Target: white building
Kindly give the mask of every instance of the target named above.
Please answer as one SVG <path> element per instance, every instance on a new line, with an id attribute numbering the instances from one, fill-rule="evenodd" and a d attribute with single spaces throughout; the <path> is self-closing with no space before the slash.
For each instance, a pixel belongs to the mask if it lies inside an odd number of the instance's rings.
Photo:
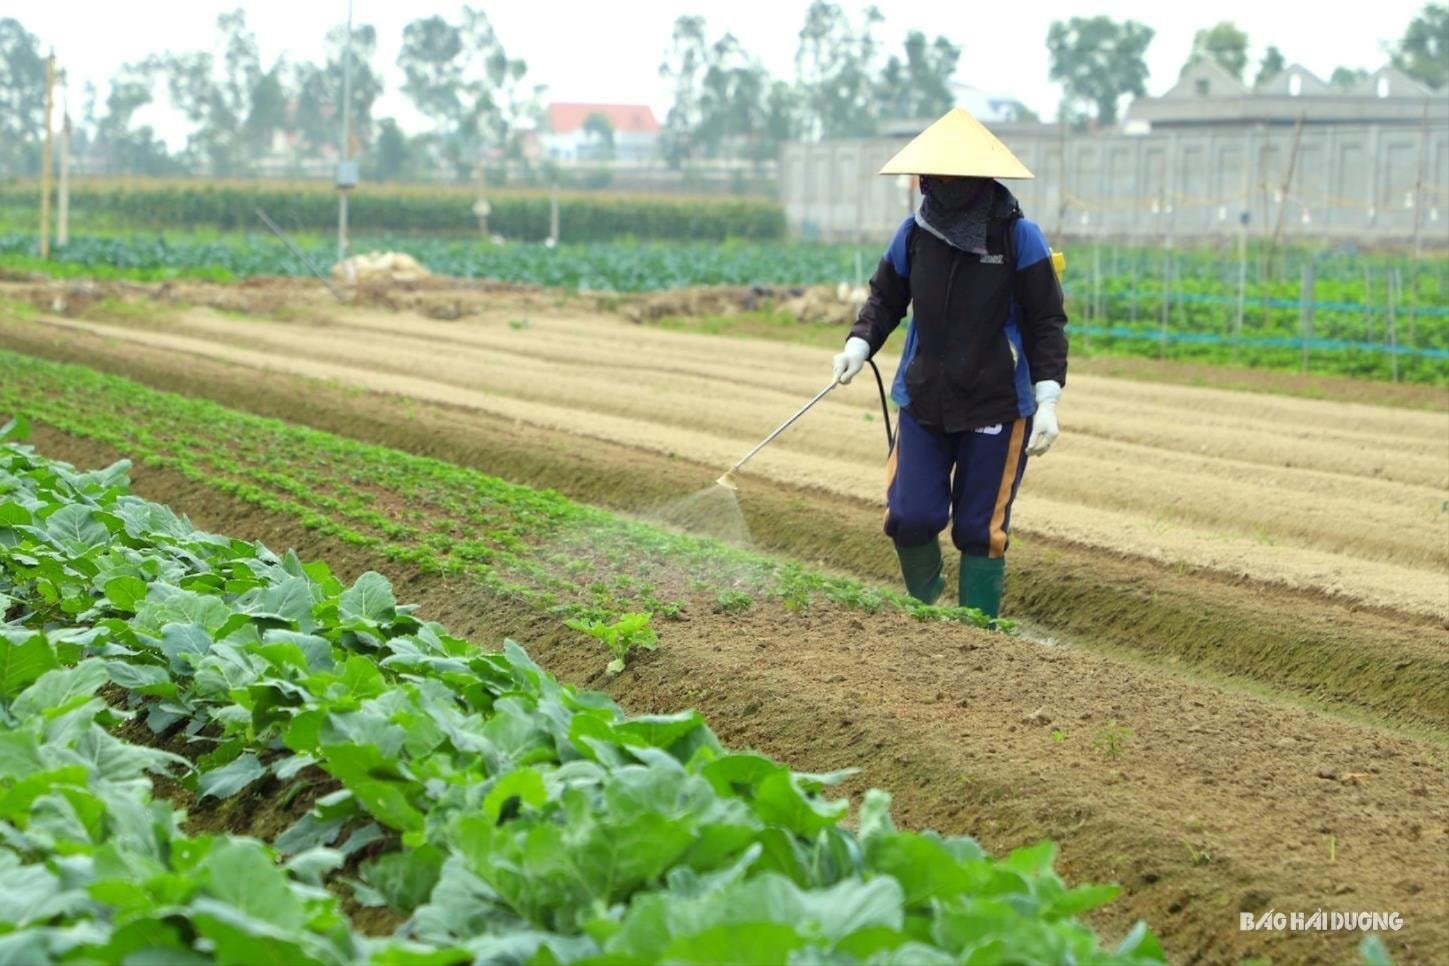
<path id="1" fill-rule="evenodd" d="M 660 126 L 651 108 L 647 105 L 627 104 L 600 104 L 556 102 L 548 105 L 546 123 L 540 139 L 544 158 L 561 163 L 613 160 L 635 162 L 652 160 L 657 156 Z M 600 132 L 607 127 L 607 135 Z"/>

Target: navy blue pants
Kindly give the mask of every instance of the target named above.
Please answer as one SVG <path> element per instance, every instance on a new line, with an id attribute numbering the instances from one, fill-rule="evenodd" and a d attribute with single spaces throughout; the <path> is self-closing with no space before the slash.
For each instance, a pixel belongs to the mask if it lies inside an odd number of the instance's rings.
<path id="1" fill-rule="evenodd" d="M 901 410 L 895 445 L 887 466 L 887 508 L 885 531 L 901 547 L 921 546 L 936 538 L 950 521 L 952 541 L 964 555 L 982 557 L 1002 557 L 1008 546 L 1011 508 L 1027 462 L 1025 447 L 1030 435 L 1030 418 L 961 433 L 941 433 L 921 427 L 906 410 Z"/>

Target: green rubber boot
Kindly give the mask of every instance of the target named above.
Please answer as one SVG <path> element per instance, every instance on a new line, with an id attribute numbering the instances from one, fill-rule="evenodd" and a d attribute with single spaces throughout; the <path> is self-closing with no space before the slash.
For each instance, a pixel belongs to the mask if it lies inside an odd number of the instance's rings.
<path id="1" fill-rule="evenodd" d="M 959 576 L 959 606 L 975 608 L 992 618 L 999 616 L 1003 592 L 1005 557 L 990 558 L 963 555 Z"/>
<path id="2" fill-rule="evenodd" d="M 908 593 L 917 600 L 927 604 L 935 604 L 945 586 L 945 581 L 942 572 L 942 557 L 939 539 L 934 539 L 925 544 L 911 547 L 895 546 Z"/>

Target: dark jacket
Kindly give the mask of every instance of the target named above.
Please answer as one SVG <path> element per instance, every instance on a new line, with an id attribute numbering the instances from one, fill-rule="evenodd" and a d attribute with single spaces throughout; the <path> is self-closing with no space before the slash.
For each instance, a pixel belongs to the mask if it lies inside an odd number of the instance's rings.
<path id="1" fill-rule="evenodd" d="M 874 356 L 912 305 L 913 316 L 891 395 L 920 425 L 943 432 L 960 432 L 1031 416 L 1036 410 L 1033 383 L 1048 379 L 1065 385 L 1067 358 L 1063 297 L 1042 232 L 1012 202 L 1007 217 L 993 219 L 988 228 L 986 255 L 969 253 L 953 247 L 909 218 L 900 226 L 871 279 L 869 296 L 850 334 L 866 340 Z"/>

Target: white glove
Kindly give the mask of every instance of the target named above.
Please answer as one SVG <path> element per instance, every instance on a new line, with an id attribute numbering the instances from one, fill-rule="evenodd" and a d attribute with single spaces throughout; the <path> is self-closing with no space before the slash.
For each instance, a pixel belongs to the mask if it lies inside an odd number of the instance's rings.
<path id="1" fill-rule="evenodd" d="M 866 340 L 852 336 L 847 341 L 842 352 L 836 354 L 833 361 L 835 381 L 843 385 L 848 385 L 856 374 L 860 371 L 870 354 L 869 344 Z"/>
<path id="2" fill-rule="evenodd" d="M 1055 381 L 1048 380 L 1035 383 L 1035 395 L 1037 409 L 1033 422 L 1032 433 L 1025 452 L 1030 456 L 1039 456 L 1045 454 L 1059 435 L 1059 429 L 1056 411 L 1057 404 L 1062 392 L 1062 386 Z"/>

